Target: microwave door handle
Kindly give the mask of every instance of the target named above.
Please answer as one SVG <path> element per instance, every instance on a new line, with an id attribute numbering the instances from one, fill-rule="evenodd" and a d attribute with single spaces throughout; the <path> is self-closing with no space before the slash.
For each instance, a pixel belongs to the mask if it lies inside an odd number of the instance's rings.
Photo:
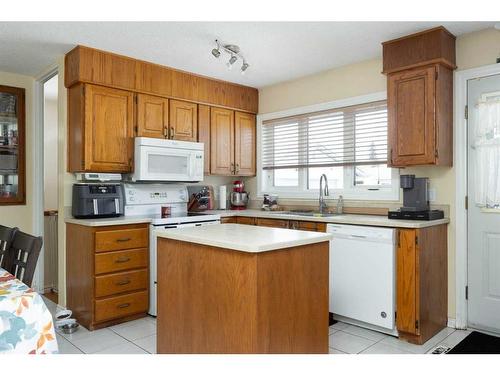
<path id="1" fill-rule="evenodd" d="M 93 199 L 93 205 L 94 215 L 98 215 L 99 214 L 98 209 L 98 204 L 97 199 Z"/>
<path id="2" fill-rule="evenodd" d="M 115 212 L 116 214 L 120 214 L 120 207 L 118 198 L 116 198 L 114 199 L 115 205 Z"/>

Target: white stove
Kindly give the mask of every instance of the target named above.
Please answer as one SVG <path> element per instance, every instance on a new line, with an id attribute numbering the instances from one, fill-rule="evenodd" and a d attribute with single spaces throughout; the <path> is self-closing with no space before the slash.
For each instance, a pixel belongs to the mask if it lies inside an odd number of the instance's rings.
<path id="1" fill-rule="evenodd" d="M 124 184 L 125 198 L 125 205 L 124 212 L 125 216 L 132 216 L 149 217 L 153 219 L 150 225 L 150 288 L 149 311 L 150 315 L 156 316 L 157 312 L 156 304 L 157 288 L 157 239 L 156 234 L 158 230 L 207 225 L 220 224 L 220 215 L 209 214 L 205 214 L 201 212 L 195 212 L 191 213 L 187 211 L 187 206 L 189 198 L 187 187 L 183 185 L 173 184 Z M 172 214 L 165 218 L 161 218 L 161 206 L 169 206 Z"/>

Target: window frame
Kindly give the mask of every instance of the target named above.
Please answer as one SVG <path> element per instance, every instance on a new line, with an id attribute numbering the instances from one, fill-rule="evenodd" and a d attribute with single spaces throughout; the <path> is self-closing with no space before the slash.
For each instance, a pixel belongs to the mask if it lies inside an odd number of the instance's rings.
<path id="1" fill-rule="evenodd" d="M 284 198 L 307 199 L 313 199 L 318 197 L 319 189 L 307 189 L 308 183 L 308 175 L 306 169 L 299 169 L 298 183 L 298 187 L 276 187 L 263 184 L 265 179 L 272 181 L 274 180 L 274 170 L 262 170 L 262 131 L 263 121 L 298 115 L 306 113 L 328 110 L 378 101 L 387 100 L 387 93 L 385 91 L 308 106 L 294 108 L 289 110 L 263 114 L 257 116 L 257 194 L 260 199 L 264 193 L 275 194 Z M 400 197 L 399 178 L 399 169 L 392 168 L 391 175 L 392 183 L 390 188 L 379 188 L 379 190 L 371 190 L 374 186 L 364 186 L 362 187 L 354 185 L 354 166 L 350 167 L 344 167 L 344 189 L 336 189 L 330 188 L 330 197 L 336 199 L 340 194 L 346 199 L 358 200 L 391 201 L 399 201 Z"/>

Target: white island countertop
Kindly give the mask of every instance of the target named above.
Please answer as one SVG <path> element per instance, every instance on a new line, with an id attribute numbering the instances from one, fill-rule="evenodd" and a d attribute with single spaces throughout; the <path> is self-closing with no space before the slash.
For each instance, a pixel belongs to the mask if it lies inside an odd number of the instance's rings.
<path id="1" fill-rule="evenodd" d="M 330 234 L 286 229 L 235 224 L 221 224 L 219 225 L 211 225 L 163 230 L 157 231 L 157 236 L 164 238 L 235 250 L 246 252 L 256 253 L 281 249 L 329 241 L 332 237 Z"/>

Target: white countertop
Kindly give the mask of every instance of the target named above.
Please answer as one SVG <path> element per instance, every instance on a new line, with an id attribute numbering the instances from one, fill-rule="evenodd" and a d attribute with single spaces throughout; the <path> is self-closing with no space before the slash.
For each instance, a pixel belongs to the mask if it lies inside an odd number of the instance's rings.
<path id="1" fill-rule="evenodd" d="M 375 215 L 345 214 L 327 217 L 310 216 L 287 214 L 274 211 L 265 211 L 248 209 L 250 210 L 217 210 L 205 211 L 205 213 L 214 214 L 218 214 L 222 217 L 241 216 L 291 220 L 320 222 L 336 224 L 344 224 L 370 226 L 376 226 L 398 228 L 422 228 L 450 223 L 449 217 L 437 220 L 424 221 L 422 220 L 406 220 L 390 219 L 385 216 Z"/>
<path id="2" fill-rule="evenodd" d="M 162 230 L 157 231 L 158 237 L 223 248 L 241 251 L 245 252 L 256 253 L 281 249 L 329 241 L 332 237 L 330 234 L 324 233 L 254 226 L 237 224 L 223 224 L 219 225 L 212 225 Z"/>
<path id="3" fill-rule="evenodd" d="M 268 218 L 290 220 L 309 221 L 329 223 L 357 225 L 389 227 L 396 228 L 421 228 L 450 223 L 449 218 L 428 221 L 388 219 L 386 216 L 370 215 L 349 214 L 326 217 L 320 217 L 286 214 L 278 212 L 264 211 L 252 209 L 246 210 L 218 210 L 204 211 L 204 213 L 211 214 L 218 214 L 222 217 L 238 216 Z M 90 226 L 101 226 L 120 225 L 144 223 L 150 223 L 152 218 L 144 216 L 121 216 L 123 217 L 99 219 L 84 219 L 66 218 L 65 222 L 68 223 Z"/>

